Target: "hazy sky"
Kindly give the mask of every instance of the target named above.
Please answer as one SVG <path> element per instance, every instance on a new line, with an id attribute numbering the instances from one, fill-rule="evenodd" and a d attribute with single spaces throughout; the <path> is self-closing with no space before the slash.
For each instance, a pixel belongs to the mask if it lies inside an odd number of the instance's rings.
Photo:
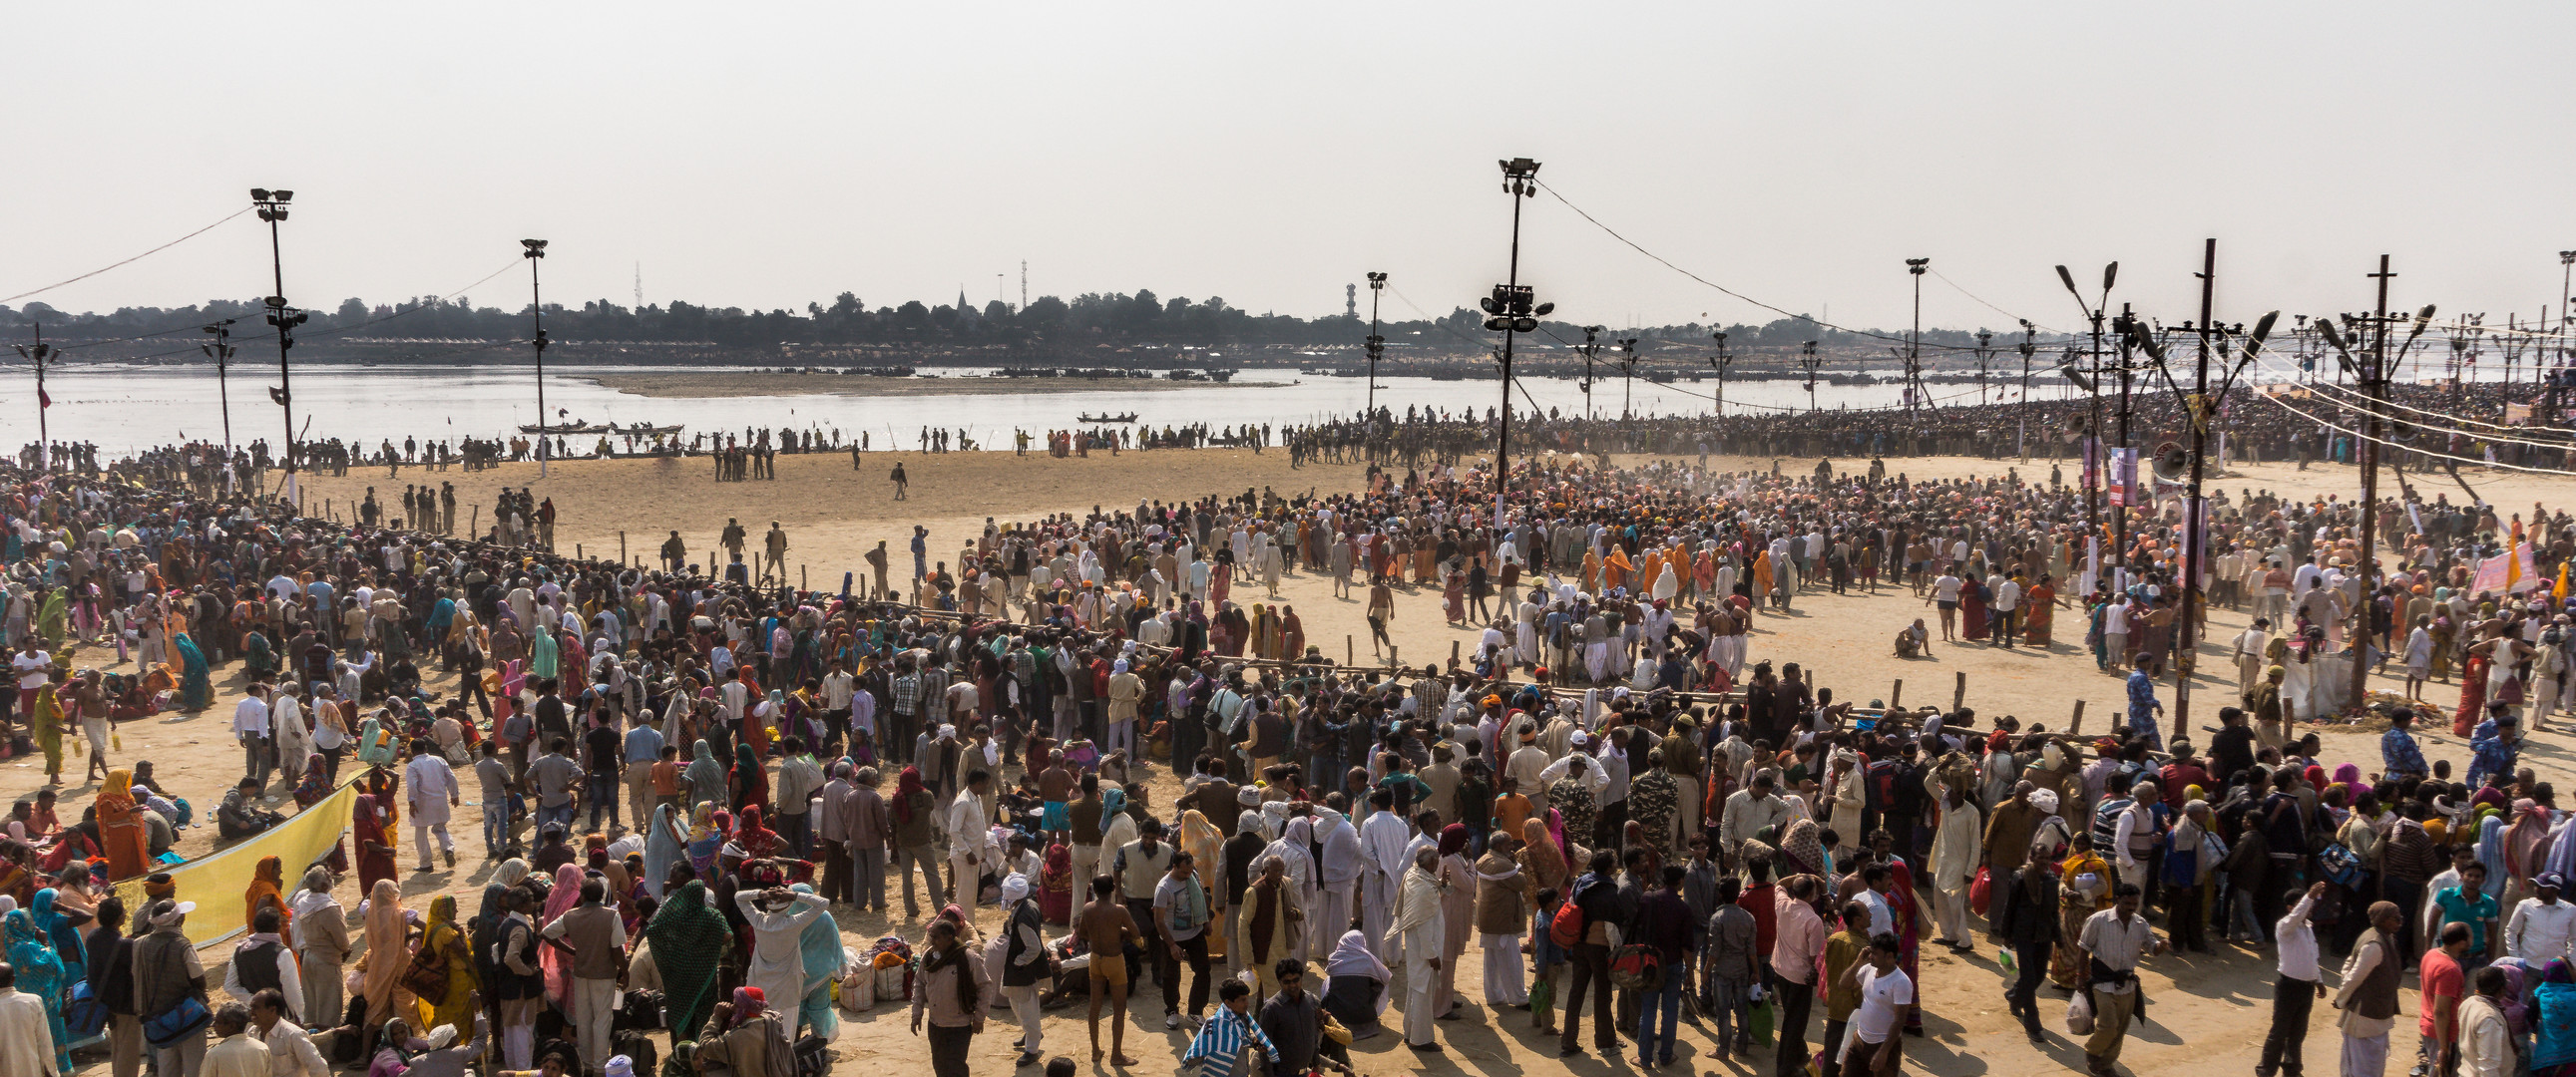
<path id="1" fill-rule="evenodd" d="M 0 296 L 86 272 L 205 225 L 265 185 L 298 192 L 285 233 L 287 295 L 308 307 L 450 292 L 514 261 L 521 236 L 549 237 L 548 300 L 632 302 L 637 262 L 647 301 L 796 308 L 850 289 L 871 305 L 1018 295 L 1023 258 L 1031 295 L 1138 289 L 1307 315 L 1341 310 L 1344 285 L 1382 269 L 1414 304 L 1441 314 L 1503 278 L 1510 211 L 1495 159 L 1531 155 L 1552 187 L 1644 246 L 1742 293 L 1853 325 L 1901 326 L 1909 315 L 1905 257 L 1933 257 L 1922 300 L 1927 325 L 2005 328 L 2012 320 L 1961 292 L 2061 328 L 2076 317 L 2050 266 L 2065 261 L 2085 280 L 2117 258 L 2124 296 L 2171 322 L 2195 316 L 2202 239 L 2220 238 L 2221 320 L 2365 308 L 2375 256 L 2396 256 L 2396 304 L 2531 315 L 2558 294 L 2558 250 L 2576 247 L 2564 53 L 2576 16 L 2568 3 L 1748 4 L 521 4 L 23 6 L 12 63 Z M 1646 261 L 1544 194 L 1525 204 L 1523 275 L 1568 318 L 1614 325 L 1772 317 Z M 138 264 L 36 297 L 73 311 L 267 293 L 267 234 L 248 216 Z M 515 271 L 469 293 L 478 304 L 520 306 L 527 278 Z"/>

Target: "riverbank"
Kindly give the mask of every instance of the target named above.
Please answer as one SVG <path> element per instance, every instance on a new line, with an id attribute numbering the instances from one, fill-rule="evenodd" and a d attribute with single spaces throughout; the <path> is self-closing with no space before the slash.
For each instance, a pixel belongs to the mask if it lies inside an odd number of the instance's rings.
<path id="1" fill-rule="evenodd" d="M 785 396 L 906 397 L 1024 394 L 1105 393 L 1148 392 L 1225 387 L 1255 388 L 1276 383 L 1130 378 L 943 377 L 901 377 L 760 371 L 730 371 L 710 373 L 656 374 L 628 373 L 580 376 L 576 379 L 625 394 L 657 399 L 686 399 Z M 1068 411 L 1064 424 L 1072 425 L 1075 417 Z"/>

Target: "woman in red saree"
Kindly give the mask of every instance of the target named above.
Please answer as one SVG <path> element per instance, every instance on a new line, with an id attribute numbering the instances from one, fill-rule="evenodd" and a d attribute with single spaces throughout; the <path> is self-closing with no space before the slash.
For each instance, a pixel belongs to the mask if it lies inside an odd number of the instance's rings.
<path id="1" fill-rule="evenodd" d="M 2455 712 L 2452 728 L 2453 735 L 2464 739 L 2470 737 L 2476 725 L 2484 719 L 2489 671 L 2492 661 L 2485 648 L 2470 648 L 2462 672 L 2460 703 Z"/>
<path id="2" fill-rule="evenodd" d="M 1069 923 L 1072 910 L 1073 871 L 1069 848 L 1060 841 L 1049 846 L 1044 858 L 1039 879 L 1039 907 L 1046 922 L 1060 925 Z"/>
<path id="3" fill-rule="evenodd" d="M 376 796 L 370 793 L 357 796 L 352 826 L 356 845 L 356 869 L 360 882 L 360 889 L 372 893 L 377 880 L 394 881 L 398 875 L 392 836 L 388 830 L 388 812 L 380 807 Z"/>

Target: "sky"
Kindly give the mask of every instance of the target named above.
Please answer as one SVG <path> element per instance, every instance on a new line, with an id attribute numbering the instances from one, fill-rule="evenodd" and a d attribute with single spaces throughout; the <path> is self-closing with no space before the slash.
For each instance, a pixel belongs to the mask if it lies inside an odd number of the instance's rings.
<path id="1" fill-rule="evenodd" d="M 2378 255 L 2394 256 L 2393 306 L 2532 317 L 2560 296 L 2559 250 L 2576 247 L 2561 43 L 2576 29 L 2576 5 L 2503 1 L 2472 5 L 2342 3 L 848 4 L 32 5 L 15 13 L 16 38 L 70 46 L 19 50 L 10 63 L 19 96 L 0 123 L 17 165 L 0 173 L 0 297 L 36 288 L 136 255 L 240 210 L 253 186 L 296 191 L 282 235 L 287 296 L 311 308 L 460 291 L 480 306 L 525 303 L 518 239 L 548 238 L 547 301 L 632 303 L 639 264 L 645 301 L 792 309 L 851 290 L 867 303 L 1018 300 L 1023 260 L 1030 296 L 1137 290 L 1307 316 L 1334 313 L 1368 270 L 1391 274 L 1390 316 L 1448 312 L 1505 278 L 1513 212 L 1495 162 L 1531 156 L 1550 191 L 1521 204 L 1521 278 L 1570 320 L 1617 326 L 1775 318 L 1625 247 L 1570 206 L 1698 276 L 1779 307 L 1865 328 L 1905 326 L 1915 297 L 1904 259 L 1931 257 L 1920 300 L 1927 327 L 2075 326 L 2081 316 L 2051 267 L 2066 262 L 2082 282 L 2121 262 L 2112 296 L 2170 323 L 2197 316 L 2203 240 L 2219 238 L 2218 318 L 2367 309 Z M 34 298 L 74 311 L 267 294 L 268 234 L 246 213 L 176 247 Z"/>

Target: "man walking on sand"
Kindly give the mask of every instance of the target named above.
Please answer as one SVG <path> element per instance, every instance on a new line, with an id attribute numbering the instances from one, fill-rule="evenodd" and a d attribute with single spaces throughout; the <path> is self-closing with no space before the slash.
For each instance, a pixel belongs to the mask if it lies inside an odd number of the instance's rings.
<path id="1" fill-rule="evenodd" d="M 894 500 L 908 500 L 907 492 L 908 480 L 904 467 L 901 462 L 897 462 L 893 467 L 890 475 L 890 479 L 894 485 Z"/>
<path id="2" fill-rule="evenodd" d="M 772 525 L 765 537 L 765 563 L 761 571 L 764 578 L 774 572 L 780 581 L 784 581 L 783 558 L 788 546 L 788 540 L 778 520 L 773 520 Z"/>

